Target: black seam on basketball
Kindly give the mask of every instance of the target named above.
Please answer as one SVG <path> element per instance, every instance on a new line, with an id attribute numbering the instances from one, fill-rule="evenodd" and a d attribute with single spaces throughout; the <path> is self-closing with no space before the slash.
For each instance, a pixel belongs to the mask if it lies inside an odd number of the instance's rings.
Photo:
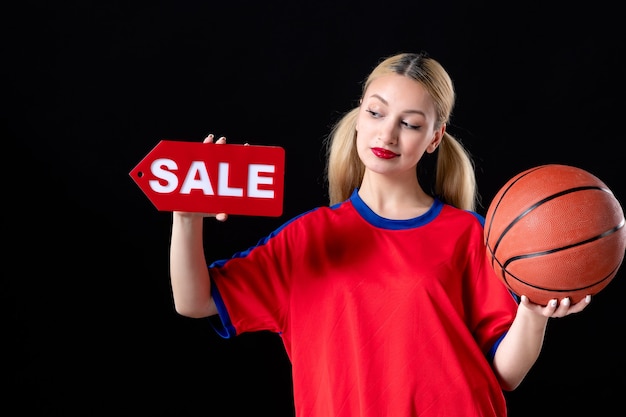
<path id="1" fill-rule="evenodd" d="M 562 196 L 571 193 L 589 190 L 598 190 L 611 193 L 611 191 L 599 186 L 584 186 L 580 187 L 576 187 L 562 191 L 547 197 L 535 203 L 509 223 L 509 224 L 503 231 L 500 235 L 495 244 L 493 250 L 494 254 L 496 252 L 500 243 L 508 231 L 525 216 L 532 211 L 546 202 Z"/>
<path id="2" fill-rule="evenodd" d="M 584 290 L 598 285 L 615 275 L 620 265 L 618 265 L 607 275 L 600 280 L 586 286 L 576 288 L 560 289 L 546 287 L 542 287 L 534 284 L 531 284 L 523 280 L 511 273 L 503 269 L 503 279 L 507 286 L 512 289 L 512 285 L 507 278 L 509 276 L 514 279 L 519 283 L 523 284 L 529 287 L 534 289 L 552 292 L 571 292 Z"/>
<path id="3" fill-rule="evenodd" d="M 554 248 L 549 250 L 523 254 L 524 255 L 518 255 L 511 258 L 504 262 L 503 267 L 505 269 L 512 262 L 519 260 L 548 255 L 575 247 L 584 245 L 591 242 L 601 239 L 614 233 L 621 229 L 624 225 L 625 222 L 623 218 L 622 221 L 615 227 L 604 232 L 600 234 L 584 240 L 557 248 Z"/>
<path id="4" fill-rule="evenodd" d="M 488 227 L 485 241 L 488 249 L 491 255 L 492 260 L 491 265 L 493 268 L 495 257 L 495 248 L 492 249 L 491 245 L 489 244 L 489 240 L 491 232 L 491 228 L 493 224 L 493 220 L 495 217 L 499 207 L 504 198 L 508 192 L 513 186 L 515 184 L 523 178 L 533 172 L 546 166 L 540 166 L 529 170 L 514 180 L 503 192 L 499 199 L 496 203 L 490 219 L 488 219 Z"/>
<path id="5" fill-rule="evenodd" d="M 488 242 L 491 232 L 491 227 L 493 223 L 492 219 L 495 218 L 498 208 L 505 196 L 515 183 L 517 183 L 520 179 L 537 170 L 545 166 L 540 166 L 530 170 L 524 174 L 519 176 L 516 180 L 511 183 L 503 192 L 499 199 L 496 203 L 490 219 L 489 220 L 489 226 L 487 230 L 486 239 Z"/>

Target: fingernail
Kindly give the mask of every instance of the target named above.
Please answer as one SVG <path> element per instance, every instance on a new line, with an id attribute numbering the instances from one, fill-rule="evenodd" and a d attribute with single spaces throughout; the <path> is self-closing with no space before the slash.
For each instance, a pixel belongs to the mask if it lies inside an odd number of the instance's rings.
<path id="1" fill-rule="evenodd" d="M 551 300 L 550 302 L 550 306 L 552 307 L 556 307 L 557 305 L 557 300 Z"/>
<path id="2" fill-rule="evenodd" d="M 590 303 L 591 299 L 591 295 L 587 295 L 585 298 L 585 302 L 588 303 Z"/>

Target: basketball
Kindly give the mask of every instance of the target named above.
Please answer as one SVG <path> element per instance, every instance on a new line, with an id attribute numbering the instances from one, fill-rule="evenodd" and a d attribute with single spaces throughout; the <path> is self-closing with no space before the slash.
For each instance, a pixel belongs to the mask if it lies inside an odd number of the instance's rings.
<path id="1" fill-rule="evenodd" d="M 512 292 L 519 296 L 526 295 L 533 303 L 545 305 L 552 299 L 570 298 L 573 305 L 588 295 L 596 294 L 605 288 L 616 275 L 625 255 L 626 245 L 626 232 L 624 215 L 621 205 L 607 185 L 595 176 L 582 169 L 568 165 L 548 164 L 526 170 L 511 178 L 496 194 L 489 206 L 485 217 L 484 238 L 490 263 L 496 274 Z"/>

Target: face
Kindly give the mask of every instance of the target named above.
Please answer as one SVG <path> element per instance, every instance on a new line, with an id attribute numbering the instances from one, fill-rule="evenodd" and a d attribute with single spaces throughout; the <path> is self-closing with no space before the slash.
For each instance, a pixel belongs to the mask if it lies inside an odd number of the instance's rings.
<path id="1" fill-rule="evenodd" d="M 439 144 L 445 129 L 445 125 L 436 129 L 436 116 L 434 102 L 423 86 L 418 82 L 405 76 L 390 74 L 378 78 L 371 82 L 365 93 L 360 107 L 357 125 L 357 148 L 359 156 L 367 169 L 381 174 L 394 175 L 405 174 L 415 176 L 416 166 L 424 152 L 433 152 Z"/>

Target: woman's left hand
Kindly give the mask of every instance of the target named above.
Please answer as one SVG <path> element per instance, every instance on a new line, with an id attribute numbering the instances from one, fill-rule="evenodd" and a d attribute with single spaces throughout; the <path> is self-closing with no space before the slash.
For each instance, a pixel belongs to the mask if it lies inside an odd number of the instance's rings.
<path id="1" fill-rule="evenodd" d="M 521 298 L 521 304 L 530 310 L 545 317 L 552 318 L 559 318 L 564 317 L 570 314 L 581 312 L 588 306 L 591 301 L 591 295 L 588 295 L 575 304 L 571 304 L 570 298 L 564 298 L 559 301 L 558 299 L 551 299 L 546 306 L 532 303 L 524 294 Z"/>

